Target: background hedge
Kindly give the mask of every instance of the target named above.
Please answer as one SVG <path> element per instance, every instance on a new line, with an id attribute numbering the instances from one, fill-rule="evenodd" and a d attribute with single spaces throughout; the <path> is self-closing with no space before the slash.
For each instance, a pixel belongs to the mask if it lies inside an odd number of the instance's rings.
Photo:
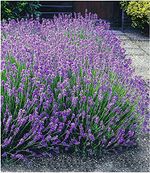
<path id="1" fill-rule="evenodd" d="M 131 17 L 132 22 L 132 26 L 136 28 L 145 29 L 147 27 L 149 27 L 150 21 L 150 2 L 148 1 L 122 1 L 121 4 L 122 9 Z"/>
<path id="2" fill-rule="evenodd" d="M 38 10 L 40 6 L 39 1 L 2 1 L 1 4 L 2 13 L 1 14 L 1 18 L 6 20 L 11 19 L 15 19 L 19 18 L 18 19 L 30 17 L 36 17 L 40 14 Z"/>

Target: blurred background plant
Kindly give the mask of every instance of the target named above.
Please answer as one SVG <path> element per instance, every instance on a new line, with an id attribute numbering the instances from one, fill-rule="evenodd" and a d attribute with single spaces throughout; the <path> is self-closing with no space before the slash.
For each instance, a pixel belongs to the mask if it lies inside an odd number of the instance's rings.
<path id="1" fill-rule="evenodd" d="M 146 29 L 147 30 L 149 29 L 150 19 L 150 2 L 148 1 L 121 1 L 120 4 L 121 4 L 121 8 L 125 11 L 127 15 L 131 17 L 132 22 L 132 26 L 135 28 L 138 28 L 144 30 Z"/>
<path id="2" fill-rule="evenodd" d="M 2 8 L 1 18 L 6 20 L 11 19 L 15 19 L 19 18 L 17 19 L 32 17 L 38 17 L 36 16 L 40 15 L 39 8 L 40 6 L 39 1 L 8 1 L 4 0 L 6 1 L 1 1 L 1 10 Z"/>

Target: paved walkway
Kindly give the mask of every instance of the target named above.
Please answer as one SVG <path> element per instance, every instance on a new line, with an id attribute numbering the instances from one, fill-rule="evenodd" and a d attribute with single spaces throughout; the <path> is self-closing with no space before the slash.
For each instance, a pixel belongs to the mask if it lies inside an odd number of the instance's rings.
<path id="1" fill-rule="evenodd" d="M 113 32 L 117 35 L 122 42 L 122 47 L 126 49 L 126 53 L 128 57 L 131 57 L 133 65 L 135 68 L 135 72 L 139 75 L 144 77 L 144 79 L 150 79 L 150 45 L 149 38 L 142 35 L 138 33 L 133 32 L 128 30 L 124 32 L 115 30 Z"/>

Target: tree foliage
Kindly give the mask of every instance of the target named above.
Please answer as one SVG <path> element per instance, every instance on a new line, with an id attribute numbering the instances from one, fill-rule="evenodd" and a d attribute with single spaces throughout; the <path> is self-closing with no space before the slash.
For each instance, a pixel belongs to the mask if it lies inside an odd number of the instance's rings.
<path id="1" fill-rule="evenodd" d="M 144 29 L 145 26 L 150 24 L 150 2 L 148 1 L 123 1 L 120 3 L 122 8 L 127 14 L 128 15 L 131 17 L 132 22 L 132 26 L 135 27 L 139 28 Z"/>
<path id="2" fill-rule="evenodd" d="M 18 19 L 30 17 L 35 17 L 40 14 L 39 11 L 38 12 L 40 6 L 39 1 L 6 1 L 6 0 L 1 2 L 1 10 L 2 8 L 1 18 L 6 20 L 11 19 L 15 19 L 19 18 Z"/>

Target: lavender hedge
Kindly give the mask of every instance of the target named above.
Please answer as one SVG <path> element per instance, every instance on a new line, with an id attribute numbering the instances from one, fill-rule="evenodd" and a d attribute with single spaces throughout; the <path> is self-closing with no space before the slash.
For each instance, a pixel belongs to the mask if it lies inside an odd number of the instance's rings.
<path id="1" fill-rule="evenodd" d="M 86 14 L 84 18 L 79 14 L 75 14 L 74 19 L 70 16 L 63 16 L 56 17 L 52 20 L 43 19 L 42 24 L 37 20 L 24 20 L 18 21 L 12 20 L 8 22 L 3 21 L 1 25 L 2 33 L 2 51 L 1 74 L 1 111 L 2 133 L 2 159 L 22 160 L 36 156 L 51 156 L 51 154 L 62 152 L 69 152 L 98 153 L 98 151 L 109 150 L 124 146 L 129 147 L 135 145 L 139 129 L 148 132 L 148 88 L 142 78 L 135 76 L 134 70 L 131 64 L 131 59 L 127 58 L 125 54 L 125 50 L 121 48 L 120 42 L 116 37 L 109 29 L 109 24 L 101 20 L 97 22 L 97 16 L 92 14 Z"/>

